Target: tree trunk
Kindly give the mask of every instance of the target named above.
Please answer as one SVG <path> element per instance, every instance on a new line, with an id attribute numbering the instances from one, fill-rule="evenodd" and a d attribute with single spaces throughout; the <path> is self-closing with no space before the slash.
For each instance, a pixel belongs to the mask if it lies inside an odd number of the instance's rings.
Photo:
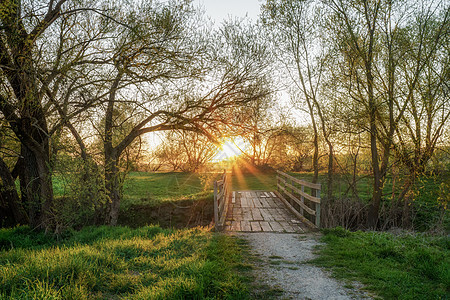
<path id="1" fill-rule="evenodd" d="M 47 156 L 38 155 L 22 144 L 21 147 L 21 154 L 24 160 L 24 166 L 19 173 L 22 202 L 28 214 L 29 223 L 32 228 L 48 229 L 51 225 L 51 213 L 53 198 L 53 189 L 51 177 L 51 173 L 49 163 L 49 159 L 50 153 L 46 151 Z"/>
<path id="2" fill-rule="evenodd" d="M 5 220 L 7 225 L 8 224 L 13 226 L 19 224 L 27 224 L 28 221 L 25 213 L 21 205 L 19 196 L 17 192 L 14 179 L 11 174 L 8 167 L 4 161 L 0 157 L 0 178 L 2 182 L 0 186 L 0 210 L 5 212 L 0 214 L 1 220 L 2 225 Z"/>
<path id="3" fill-rule="evenodd" d="M 316 121 L 313 114 L 312 105 L 310 111 L 311 116 L 311 120 L 313 125 L 314 133 L 314 140 L 313 144 L 314 144 L 313 165 L 314 173 L 312 181 L 313 183 L 317 183 L 319 179 L 319 134 L 317 131 Z M 315 189 L 313 193 L 315 197 Z"/>
<path id="4" fill-rule="evenodd" d="M 327 141 L 329 149 L 328 163 L 327 182 L 327 199 L 330 200 L 333 196 L 333 163 L 334 159 L 333 146 L 331 142 L 327 140 Z"/>
<path id="5" fill-rule="evenodd" d="M 118 164 L 118 160 L 119 156 L 114 149 L 109 151 L 105 151 L 105 183 L 108 197 L 110 201 L 109 206 L 107 213 L 107 223 L 112 226 L 116 226 L 117 224 L 119 213 L 121 194 L 122 183 L 120 179 Z"/>
<path id="6" fill-rule="evenodd" d="M 370 141 L 371 155 L 373 178 L 373 193 L 372 202 L 369 208 L 368 221 L 368 227 L 374 229 L 376 228 L 378 221 L 379 211 L 381 202 L 382 194 L 382 181 L 379 162 L 377 143 L 376 111 L 376 105 L 373 93 L 373 78 L 370 71 L 370 67 L 368 67 L 369 72 L 367 78 L 368 78 L 369 104 L 370 130 Z"/>

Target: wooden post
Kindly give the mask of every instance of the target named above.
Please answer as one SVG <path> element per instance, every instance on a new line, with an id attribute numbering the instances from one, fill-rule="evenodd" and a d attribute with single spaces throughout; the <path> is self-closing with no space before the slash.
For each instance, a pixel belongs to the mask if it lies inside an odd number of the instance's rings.
<path id="1" fill-rule="evenodd" d="M 215 229 L 217 232 L 218 228 L 219 219 L 218 210 L 218 190 L 217 181 L 214 181 L 214 213 Z"/>
<path id="2" fill-rule="evenodd" d="M 294 181 L 295 180 L 291 179 L 291 194 L 294 195 L 295 195 L 294 186 Z M 291 199 L 290 200 L 291 205 L 293 205 L 294 207 L 295 202 Z M 287 186 L 286 189 L 287 191 Z M 287 178 L 286 179 L 287 181 Z"/>
<path id="3" fill-rule="evenodd" d="M 303 217 L 304 215 L 304 211 L 302 207 L 300 205 L 300 213 Z M 304 197 L 305 196 L 301 195 L 300 200 L 303 204 L 304 202 Z M 301 185 L 301 191 L 304 192 L 304 185 Z"/>
<path id="4" fill-rule="evenodd" d="M 318 227 L 316 228 L 320 228 L 320 223 L 321 209 L 320 200 L 317 204 L 316 202 L 316 214 L 315 225 Z M 320 189 L 317 189 L 316 197 L 320 199 Z"/>
<path id="5" fill-rule="evenodd" d="M 280 177 L 280 175 L 278 172 L 276 177 L 277 181 L 277 191 L 280 192 L 278 185 L 280 184 L 280 179 L 279 181 Z"/>

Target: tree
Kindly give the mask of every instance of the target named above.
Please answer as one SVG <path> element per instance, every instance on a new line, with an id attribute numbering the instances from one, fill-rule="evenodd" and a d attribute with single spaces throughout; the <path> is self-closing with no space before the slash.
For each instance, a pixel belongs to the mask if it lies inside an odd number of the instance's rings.
<path id="1" fill-rule="evenodd" d="M 173 170 L 179 170 L 185 172 L 197 172 L 208 163 L 209 163 L 216 153 L 217 149 L 216 145 L 204 135 L 196 132 L 186 131 L 172 131 L 167 133 L 166 137 L 156 151 L 160 163 L 166 163 L 172 166 Z"/>
<path id="2" fill-rule="evenodd" d="M 320 91 L 326 58 L 324 50 L 321 46 L 319 7 L 317 3 L 311 1 L 269 0 L 263 7 L 263 21 L 266 26 L 278 52 L 284 68 L 295 87 L 293 100 L 298 104 L 300 98 L 305 101 L 308 109 L 314 134 L 314 147 L 313 162 L 314 170 L 313 183 L 317 182 L 319 167 L 319 128 L 328 146 L 328 198 L 331 198 L 332 192 L 333 166 L 333 145 L 330 139 L 331 131 L 326 121 L 326 117 L 320 101 Z M 317 123 L 316 117 L 319 117 L 320 128 Z"/>
<path id="3" fill-rule="evenodd" d="M 52 229 L 52 209 L 53 203 L 52 170 L 58 147 L 57 142 L 64 126 L 71 130 L 81 147 L 81 154 L 86 159 L 86 148 L 71 121 L 96 103 L 102 96 L 95 93 L 98 82 L 89 79 L 97 70 L 95 66 L 104 62 L 106 56 L 98 51 L 99 45 L 112 37 L 106 35 L 104 22 L 99 22 L 99 16 L 106 16 L 107 10 L 102 3 L 88 1 L 84 2 L 64 0 L 43 3 L 9 0 L 0 4 L 0 61 L 2 85 L 0 92 L 0 111 L 20 143 L 20 155 L 13 170 L 19 170 L 17 174 L 20 180 L 21 200 L 20 205 L 26 209 L 30 226 L 39 228 Z"/>
<path id="4" fill-rule="evenodd" d="M 107 70 L 111 70 L 109 83 L 106 87 L 101 134 L 104 146 L 105 185 L 112 203 L 108 209 L 107 222 L 114 226 L 117 222 L 121 195 L 120 190 L 121 182 L 118 164 L 121 155 L 134 140 L 145 133 L 176 130 L 193 132 L 206 135 L 212 141 L 216 140 L 224 130 L 240 122 L 240 108 L 244 105 L 265 96 L 268 92 L 265 79 L 264 47 L 243 39 L 237 25 L 226 24 L 219 35 L 214 39 L 197 33 L 194 28 L 198 26 L 195 10 L 184 2 L 174 2 L 170 4 L 149 4 L 139 8 L 139 14 L 132 12 L 127 22 L 125 38 L 113 46 L 114 58 Z M 119 138 L 116 132 L 121 126 L 114 117 L 120 103 L 126 103 L 133 112 L 133 124 L 123 136 Z M 142 24 L 148 24 L 143 29 Z"/>
<path id="5" fill-rule="evenodd" d="M 0 9 L 0 54 L 0 74 L 2 82 L 0 93 L 0 111 L 20 142 L 20 159 L 16 162 L 21 165 L 19 173 L 21 192 L 21 202 L 26 208 L 30 225 L 34 227 L 46 228 L 50 227 L 50 215 L 53 198 L 53 190 L 51 178 L 51 156 L 50 141 L 51 135 L 46 113 L 47 109 L 44 103 L 43 87 L 51 80 L 51 75 L 42 81 L 40 75 L 44 67 L 38 63 L 42 53 L 39 49 L 40 42 L 43 34 L 63 13 L 70 14 L 71 10 L 62 10 L 66 0 L 51 1 L 47 8 L 37 8 L 28 5 L 25 12 L 21 1 L 10 0 L 1 2 Z M 7 168 L 2 169 L 6 172 Z"/>
<path id="6" fill-rule="evenodd" d="M 400 128 L 401 121 L 405 119 L 408 108 L 415 105 L 414 96 L 419 86 L 420 79 L 423 73 L 437 49 L 436 45 L 440 44 L 448 31 L 448 9 L 444 14 L 442 21 L 433 33 L 428 36 L 427 30 L 418 30 L 422 33 L 415 37 L 405 35 L 409 28 L 404 25 L 414 23 L 414 17 L 421 15 L 416 7 L 402 2 L 381 1 L 324 1 L 333 12 L 330 18 L 330 27 L 335 37 L 335 44 L 344 59 L 342 65 L 343 70 L 341 74 L 344 79 L 337 81 L 343 83 L 350 99 L 362 107 L 362 116 L 367 122 L 366 128 L 370 138 L 370 145 L 373 181 L 373 195 L 369 212 L 368 226 L 373 228 L 377 227 L 380 206 L 383 195 L 383 188 L 390 165 L 391 151 L 396 145 L 396 139 L 402 139 L 395 135 Z M 423 23 L 418 27 L 424 29 L 431 25 L 431 17 L 435 4 L 423 5 L 431 14 L 421 19 Z M 410 72 L 403 77 L 400 70 L 406 67 Z"/>

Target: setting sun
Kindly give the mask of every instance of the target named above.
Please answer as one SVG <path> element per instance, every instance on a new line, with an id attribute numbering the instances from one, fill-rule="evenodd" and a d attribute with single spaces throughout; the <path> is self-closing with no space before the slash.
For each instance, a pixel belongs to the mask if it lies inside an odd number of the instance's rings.
<path id="1" fill-rule="evenodd" d="M 217 153 L 213 159 L 215 161 L 220 161 L 232 159 L 232 158 L 240 156 L 247 147 L 247 146 L 243 138 L 239 137 L 238 137 L 234 139 L 228 139 L 224 140 L 222 144 L 217 148 Z"/>

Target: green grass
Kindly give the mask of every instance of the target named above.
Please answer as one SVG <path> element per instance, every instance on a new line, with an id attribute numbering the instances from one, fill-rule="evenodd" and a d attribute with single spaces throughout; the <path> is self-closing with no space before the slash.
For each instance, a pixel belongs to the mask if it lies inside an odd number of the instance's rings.
<path id="1" fill-rule="evenodd" d="M 240 266 L 241 256 L 241 249 L 236 238 L 213 234 L 203 229 L 175 230 L 162 229 L 156 226 L 148 226 L 136 229 L 121 227 L 87 227 L 79 232 L 69 232 L 60 241 L 42 233 L 34 232 L 26 227 L 0 230 L 0 299 L 193 299 L 247 299 L 249 294 L 243 279 L 234 271 Z"/>
<path id="2" fill-rule="evenodd" d="M 322 240 L 327 244 L 320 251 L 320 257 L 313 262 L 318 265 L 331 268 L 335 277 L 351 280 L 357 280 L 366 285 L 367 289 L 386 299 L 447 299 L 450 295 L 450 237 L 431 237 L 406 235 L 402 236 L 395 236 L 389 233 L 371 232 L 351 232 L 338 228 L 324 231 L 325 235 Z"/>
<path id="3" fill-rule="evenodd" d="M 233 190 L 259 190 L 272 191 L 276 190 L 276 173 L 257 173 L 249 173 L 239 174 L 237 173 L 232 175 L 232 184 Z"/>
<path id="4" fill-rule="evenodd" d="M 131 172 L 127 177 L 124 186 L 124 195 L 122 203 L 122 209 L 132 205 L 140 204 L 157 205 L 165 201 L 171 201 L 212 197 L 213 188 L 212 184 L 204 188 L 202 181 L 203 177 L 208 177 L 206 175 L 187 173 L 176 173 L 178 172 L 164 173 Z"/>

